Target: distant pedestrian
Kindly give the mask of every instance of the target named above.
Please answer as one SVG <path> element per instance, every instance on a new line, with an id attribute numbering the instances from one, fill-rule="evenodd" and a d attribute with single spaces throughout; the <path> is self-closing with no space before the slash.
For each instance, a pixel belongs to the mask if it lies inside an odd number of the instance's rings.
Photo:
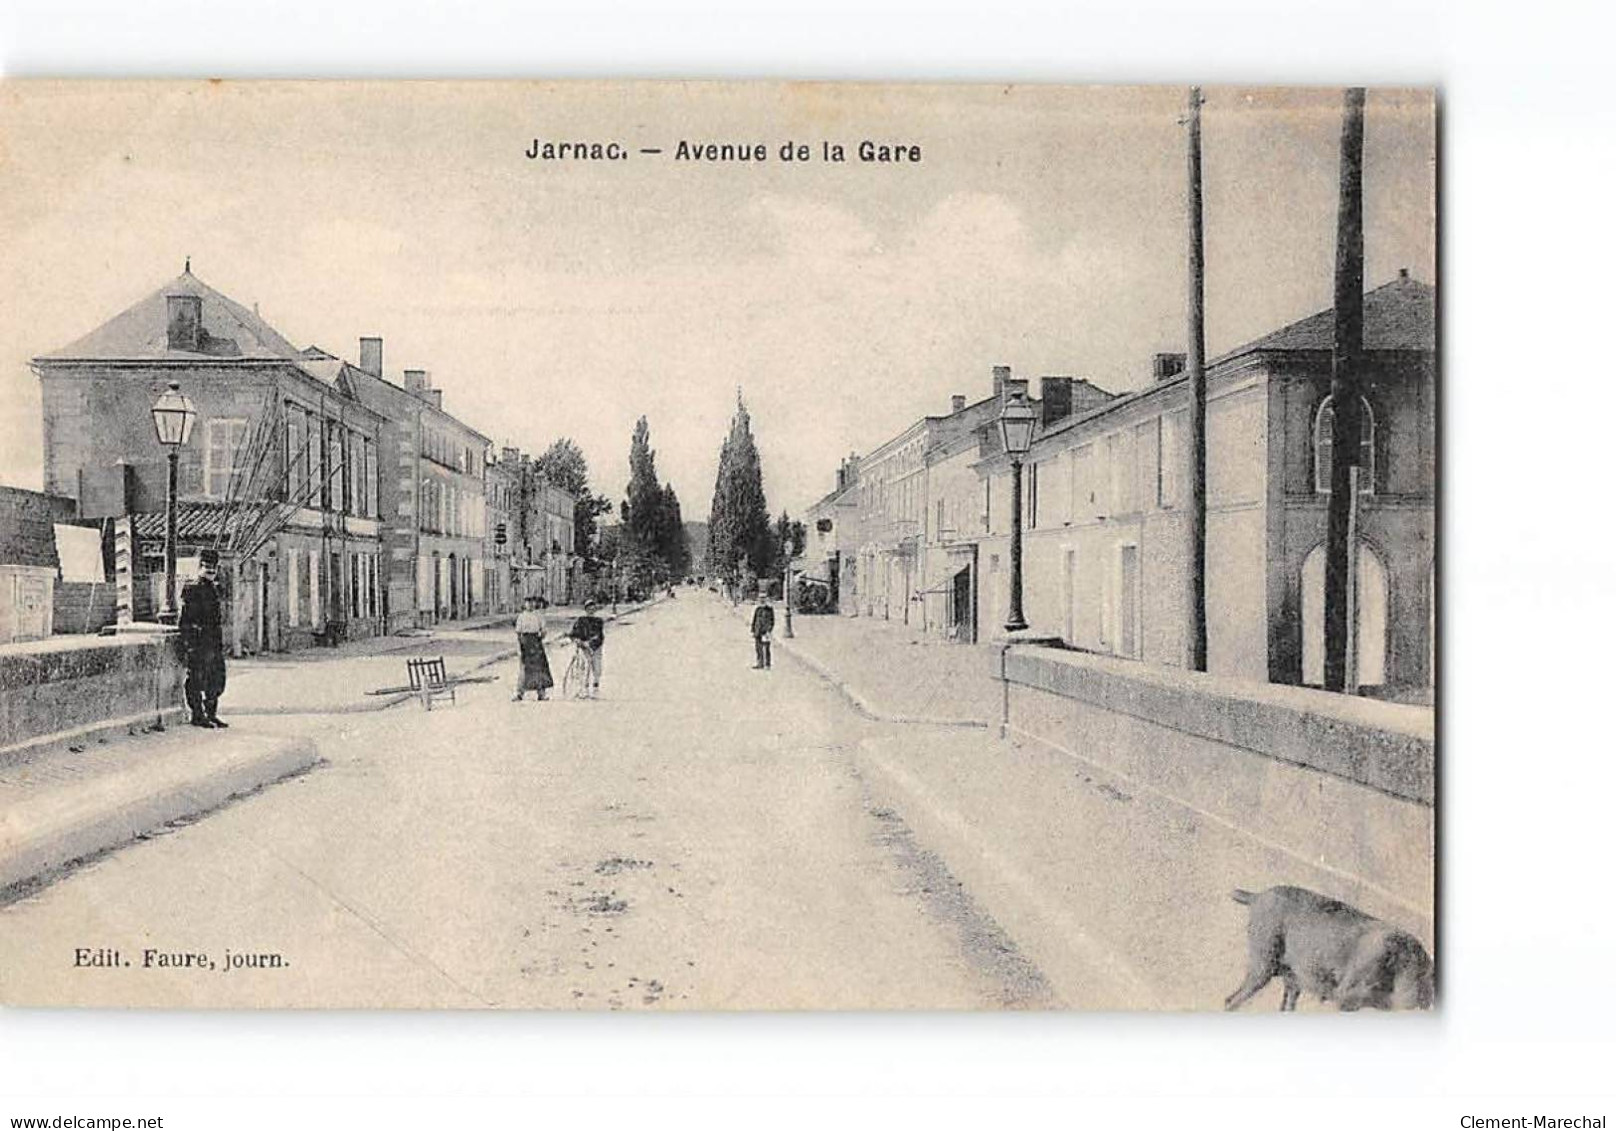
<path id="1" fill-rule="evenodd" d="M 514 701 L 522 701 L 527 690 L 534 690 L 539 700 L 545 700 L 547 690 L 554 684 L 545 647 L 545 627 L 543 614 L 539 610 L 540 599 L 528 596 L 523 602 L 523 611 L 518 615 L 515 626 L 520 652 L 520 667 Z"/>
<path id="2" fill-rule="evenodd" d="M 592 599 L 585 603 L 584 614 L 576 619 L 568 634 L 585 660 L 585 684 L 580 693 L 580 698 L 596 698 L 603 667 L 604 622 L 596 614 L 597 605 Z"/>
<path id="3" fill-rule="evenodd" d="M 190 725 L 203 728 L 225 728 L 229 725 L 218 718 L 218 701 L 225 687 L 226 680 L 220 592 L 216 583 L 219 560 L 217 550 L 202 550 L 200 556 L 199 577 L 185 586 L 181 596 L 181 609 L 178 626 L 187 672 L 183 691 L 191 714 Z"/>
<path id="4" fill-rule="evenodd" d="M 761 599 L 754 613 L 751 624 L 751 630 L 755 645 L 756 657 L 755 669 L 768 669 L 772 666 L 771 641 L 775 623 L 774 611 L 766 597 Z"/>

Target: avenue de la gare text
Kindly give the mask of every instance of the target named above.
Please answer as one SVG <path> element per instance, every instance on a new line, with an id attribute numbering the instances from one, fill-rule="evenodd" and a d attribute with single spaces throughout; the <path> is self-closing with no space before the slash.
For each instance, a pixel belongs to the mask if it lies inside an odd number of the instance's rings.
<path id="1" fill-rule="evenodd" d="M 923 160 L 922 146 L 910 142 L 862 140 L 855 145 L 821 140 L 815 144 L 786 140 L 775 146 L 761 142 L 727 143 L 682 140 L 671 150 L 674 160 L 704 163 L 762 163 L 774 158 L 785 163 L 808 163 L 816 160 L 829 163 L 918 164 Z M 620 142 L 560 141 L 533 138 L 524 155 L 531 160 L 554 161 L 626 161 L 634 150 Z M 639 147 L 638 153 L 650 156 L 662 155 L 665 151 L 658 147 Z"/>

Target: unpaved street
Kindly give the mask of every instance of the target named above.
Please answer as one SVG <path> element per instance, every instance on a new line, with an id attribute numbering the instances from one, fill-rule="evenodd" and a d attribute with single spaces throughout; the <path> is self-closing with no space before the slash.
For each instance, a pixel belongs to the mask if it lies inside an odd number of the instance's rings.
<path id="1" fill-rule="evenodd" d="M 239 729 L 314 733 L 326 763 L 194 822 L 111 853 L 0 912 L 0 991 L 7 1000 L 203 1006 L 621 1008 L 967 1008 L 1055 1005 L 1048 982 L 903 818 L 873 795 L 858 768 L 859 740 L 903 729 L 863 720 L 820 678 L 781 656 L 772 672 L 751 671 L 752 647 L 740 620 L 707 595 L 690 593 L 611 626 L 601 701 L 510 702 L 512 662 L 490 669 L 500 681 L 463 688 L 458 703 L 426 712 L 411 703 L 378 714 L 236 718 Z M 76 949 L 116 955 L 113 967 L 75 967 Z M 552 656 L 558 678 L 568 657 Z"/>

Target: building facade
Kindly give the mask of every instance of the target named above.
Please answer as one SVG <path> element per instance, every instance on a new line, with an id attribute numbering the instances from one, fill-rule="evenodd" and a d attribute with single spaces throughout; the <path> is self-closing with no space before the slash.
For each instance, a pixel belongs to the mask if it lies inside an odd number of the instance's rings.
<path id="1" fill-rule="evenodd" d="M 1323 556 L 1329 488 L 1332 311 L 1325 310 L 1229 352 L 1207 366 L 1206 598 L 1209 672 L 1254 680 L 1315 685 L 1322 683 Z M 1024 470 L 1024 612 L 1033 631 L 1084 649 L 1174 666 L 1188 663 L 1190 613 L 1190 388 L 1181 370 L 1158 365 L 1151 386 L 1036 433 Z M 1365 295 L 1364 433 L 1356 514 L 1355 682 L 1365 693 L 1407 695 L 1434 680 L 1436 355 L 1434 287 L 1403 276 Z M 1009 522 L 999 510 L 982 549 L 1008 562 Z M 1010 468 L 1000 453 L 978 467 L 1001 497 L 1008 496 Z M 996 624 L 1008 587 L 1008 576 L 992 585 Z"/>
<path id="2" fill-rule="evenodd" d="M 518 449 L 508 446 L 501 449 L 499 459 L 491 459 L 485 470 L 485 532 L 483 552 L 484 592 L 488 613 L 500 614 L 514 612 L 519 603 L 518 583 L 513 573 L 513 555 L 518 538 L 517 524 L 522 504 L 522 455 Z"/>
<path id="3" fill-rule="evenodd" d="M 1181 355 L 1159 354 L 1148 386 L 1121 396 L 1069 377 L 1045 377 L 1031 403 L 1039 413 L 1031 449 L 1023 461 L 1023 611 L 1033 633 L 1085 650 L 1173 666 L 1187 665 L 1190 641 L 1190 391 Z M 1330 477 L 1332 311 L 1325 310 L 1231 351 L 1208 365 L 1206 571 L 1209 671 L 1242 678 L 1292 684 L 1322 683 L 1323 559 Z M 1004 367 L 995 367 L 993 396 L 972 405 L 955 396 L 949 415 L 921 419 L 863 460 L 852 514 L 834 525 L 843 550 L 857 531 L 855 562 L 844 562 L 843 605 L 965 643 L 1000 634 L 1009 612 L 1012 468 L 1001 447 L 996 417 L 1009 394 L 1031 391 Z M 1436 435 L 1435 289 L 1404 274 L 1365 295 L 1362 470 L 1355 508 L 1355 683 L 1366 693 L 1418 698 L 1434 679 Z M 813 517 L 834 513 L 844 495 L 835 492 L 815 506 Z"/>
<path id="4" fill-rule="evenodd" d="M 420 627 L 488 612 L 484 555 L 487 532 L 485 471 L 490 439 L 444 410 L 442 390 L 434 388 L 426 370 L 404 369 L 402 386 L 385 379 L 382 338 L 361 338 L 359 366 L 351 367 L 358 396 L 382 419 L 383 509 L 386 515 L 387 609 L 392 628 Z"/>
<path id="5" fill-rule="evenodd" d="M 828 591 L 829 607 L 834 611 L 852 614 L 856 603 L 856 552 L 861 543 L 858 496 L 860 457 L 854 453 L 842 461 L 837 471 L 835 488 L 807 509 L 804 519 L 805 544 L 800 557 L 802 575 L 810 582 L 824 585 Z"/>
<path id="6" fill-rule="evenodd" d="M 226 636 L 236 653 L 286 649 L 380 632 L 384 623 L 379 596 L 380 521 L 376 477 L 382 420 L 359 401 L 337 367 L 316 365 L 252 312 L 198 280 L 187 267 L 181 276 L 72 344 L 32 361 L 42 386 L 45 490 L 76 498 L 83 518 L 110 520 L 117 532 L 120 619 L 153 619 L 162 609 L 168 459 L 152 428 L 152 401 L 173 382 L 193 403 L 197 414 L 189 442 L 178 449 L 179 557 L 184 572 L 203 548 L 220 550 L 230 618 Z"/>

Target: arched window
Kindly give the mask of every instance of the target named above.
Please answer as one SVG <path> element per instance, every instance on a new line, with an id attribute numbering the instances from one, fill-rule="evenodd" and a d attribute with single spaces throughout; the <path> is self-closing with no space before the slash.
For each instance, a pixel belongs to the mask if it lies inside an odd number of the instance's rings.
<path id="1" fill-rule="evenodd" d="M 1388 622 L 1388 583 L 1384 567 L 1377 555 L 1362 542 L 1357 547 L 1356 639 L 1356 684 L 1363 688 L 1384 685 Z M 1324 598 L 1325 548 L 1321 543 L 1307 555 L 1302 568 L 1302 630 L 1303 684 L 1320 687 L 1324 680 Z"/>
<path id="2" fill-rule="evenodd" d="M 1333 440 L 1333 397 L 1327 395 L 1320 404 L 1315 417 L 1313 436 L 1314 448 L 1314 476 L 1316 493 L 1329 495 L 1331 487 Z M 1370 495 L 1374 494 L 1375 472 L 1374 416 L 1368 400 L 1360 395 L 1360 450 L 1359 455 L 1360 479 L 1360 494 Z"/>

